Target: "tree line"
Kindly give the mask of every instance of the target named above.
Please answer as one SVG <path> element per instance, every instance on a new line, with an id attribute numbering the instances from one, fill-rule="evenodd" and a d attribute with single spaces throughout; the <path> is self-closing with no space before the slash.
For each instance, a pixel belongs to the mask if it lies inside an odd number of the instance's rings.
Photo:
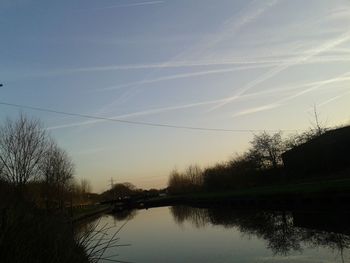
<path id="1" fill-rule="evenodd" d="M 92 255 L 87 242 L 82 242 L 76 234 L 77 228 L 71 222 L 74 205 L 85 203 L 91 191 L 91 184 L 85 179 L 77 180 L 74 176 L 75 170 L 74 163 L 66 151 L 60 147 L 39 120 L 20 114 L 17 119 L 8 119 L 0 125 L 0 248 L 1 262 L 82 262 L 97 262 Z"/>
<path id="2" fill-rule="evenodd" d="M 242 154 L 237 155 L 228 161 L 216 164 L 213 166 L 202 169 L 197 165 L 191 165 L 183 171 L 174 170 L 170 173 L 168 181 L 168 190 L 170 194 L 175 194 L 190 193 L 202 191 L 229 190 L 262 185 L 266 184 L 277 183 L 284 179 L 282 166 L 282 154 L 287 151 L 312 139 L 323 134 L 326 130 L 317 123 L 316 127 L 300 134 L 296 134 L 283 139 L 282 132 L 277 132 L 273 134 L 263 132 L 256 134 L 250 142 L 250 148 Z"/>
<path id="3" fill-rule="evenodd" d="M 123 183 L 117 183 L 112 185 L 111 187 L 112 188 L 107 190 L 100 194 L 100 199 L 102 203 L 107 202 L 122 200 L 124 201 L 131 200 L 131 199 L 135 201 L 136 200 L 146 199 L 148 198 L 157 197 L 165 191 L 152 188 L 154 189 L 152 189 L 146 190 L 137 188 L 136 186 L 129 182 L 125 182 Z"/>
<path id="4" fill-rule="evenodd" d="M 62 149 L 43 126 L 39 120 L 30 118 L 23 114 L 20 114 L 19 118 L 15 120 L 8 119 L 0 127 L 0 182 L 2 185 L 12 189 L 15 193 L 15 198 L 29 199 L 41 207 L 49 209 L 64 209 L 69 204 L 84 202 L 87 193 L 91 191 L 90 183 L 84 178 L 79 183 L 74 177 L 75 168 L 71 158 L 64 149 Z"/>

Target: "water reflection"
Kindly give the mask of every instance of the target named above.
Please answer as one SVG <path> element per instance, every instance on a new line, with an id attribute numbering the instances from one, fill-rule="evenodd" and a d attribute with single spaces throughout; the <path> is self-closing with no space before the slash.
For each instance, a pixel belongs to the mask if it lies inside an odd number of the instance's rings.
<path id="1" fill-rule="evenodd" d="M 112 215 L 115 221 L 121 221 L 130 220 L 134 218 L 137 215 L 138 211 L 139 210 L 133 209 L 129 209 L 125 210 L 122 210 L 116 213 L 112 213 L 111 215 Z"/>
<path id="2" fill-rule="evenodd" d="M 170 210 L 175 222 L 180 225 L 189 222 L 197 228 L 204 228 L 209 224 L 222 226 L 226 228 L 235 228 L 245 236 L 252 237 L 257 237 L 266 241 L 267 247 L 276 255 L 281 255 L 286 256 L 294 252 L 300 252 L 306 247 L 310 248 L 323 247 L 335 250 L 341 255 L 343 262 L 343 251 L 350 247 L 350 229 L 348 224 L 350 217 L 348 213 L 330 213 L 275 211 L 259 211 L 237 210 L 226 207 L 200 208 L 194 208 L 186 206 L 173 206 Z"/>

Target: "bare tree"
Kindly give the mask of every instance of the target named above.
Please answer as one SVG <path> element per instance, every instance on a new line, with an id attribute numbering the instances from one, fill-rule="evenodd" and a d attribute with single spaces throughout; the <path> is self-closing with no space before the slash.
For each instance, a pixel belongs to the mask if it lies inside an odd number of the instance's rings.
<path id="1" fill-rule="evenodd" d="M 172 193 L 181 193 L 197 191 L 203 186 L 204 180 L 204 175 L 202 169 L 197 165 L 191 165 L 183 172 L 179 172 L 176 170 L 172 171 L 170 174 L 168 182 L 169 191 Z"/>
<path id="2" fill-rule="evenodd" d="M 186 169 L 185 174 L 186 176 L 189 180 L 192 186 L 195 188 L 201 187 L 203 183 L 203 172 L 201 168 L 197 165 L 191 165 Z"/>
<path id="3" fill-rule="evenodd" d="M 1 176 L 5 180 L 17 186 L 22 186 L 39 175 L 40 163 L 46 152 L 47 139 L 48 137 L 40 122 L 35 119 L 30 119 L 21 113 L 17 121 L 13 121 L 7 118 L 4 125 L 0 127 L 0 164 Z"/>
<path id="4" fill-rule="evenodd" d="M 252 146 L 251 153 L 252 156 L 255 156 L 255 159 L 260 163 L 260 167 L 264 168 L 268 167 L 272 167 L 276 169 L 281 162 L 281 155 L 284 149 L 284 144 L 283 144 L 281 132 L 276 133 L 271 135 L 266 132 L 262 133 L 254 136 L 253 140 L 251 142 Z"/>
<path id="5" fill-rule="evenodd" d="M 328 128 L 327 128 L 325 123 L 320 121 L 319 114 L 317 110 L 316 105 L 314 105 L 313 117 L 314 119 L 311 123 L 312 127 L 310 129 L 298 134 L 291 135 L 290 137 L 285 140 L 285 150 L 288 150 L 298 146 L 307 142 L 327 132 Z"/>
<path id="6" fill-rule="evenodd" d="M 49 201 L 57 201 L 62 208 L 65 198 L 66 192 L 69 192 L 70 182 L 73 178 L 74 170 L 74 166 L 71 160 L 65 151 L 58 147 L 54 141 L 50 141 L 41 164 L 41 170 L 45 187 L 45 198 L 47 202 L 47 207 Z"/>
<path id="7" fill-rule="evenodd" d="M 175 168 L 170 174 L 169 177 L 168 183 L 169 191 L 172 193 L 179 193 L 183 191 L 183 186 L 184 182 L 183 175 L 176 170 Z"/>

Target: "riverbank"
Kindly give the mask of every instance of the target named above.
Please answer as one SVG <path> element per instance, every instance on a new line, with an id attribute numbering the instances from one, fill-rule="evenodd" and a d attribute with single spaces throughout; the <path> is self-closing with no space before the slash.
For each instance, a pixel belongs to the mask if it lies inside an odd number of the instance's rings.
<path id="1" fill-rule="evenodd" d="M 77 207 L 73 209 L 72 214 L 71 221 L 74 223 L 84 219 L 98 215 L 111 211 L 111 206 L 109 205 L 102 205 L 96 204 L 98 205 L 91 205 L 87 206 Z"/>
<path id="2" fill-rule="evenodd" d="M 138 205 L 145 208 L 183 204 L 197 205 L 226 204 L 241 207 L 269 207 L 273 208 L 286 207 L 292 208 L 297 207 L 310 207 L 325 208 L 346 207 L 350 206 L 350 179 L 337 179 L 335 180 L 325 180 L 314 182 L 293 183 L 250 188 L 231 191 L 213 192 L 202 192 L 168 196 L 155 198 L 144 201 Z"/>
<path id="3" fill-rule="evenodd" d="M 86 247 L 76 239 L 73 225 L 68 222 L 66 216 L 62 213 L 50 213 L 45 210 L 37 208 L 33 204 L 22 201 L 9 204 L 1 210 L 0 235 L 0 248 L 1 262 L 17 263 L 24 262 L 70 262 L 85 263 L 90 262 L 88 254 L 86 252 Z"/>

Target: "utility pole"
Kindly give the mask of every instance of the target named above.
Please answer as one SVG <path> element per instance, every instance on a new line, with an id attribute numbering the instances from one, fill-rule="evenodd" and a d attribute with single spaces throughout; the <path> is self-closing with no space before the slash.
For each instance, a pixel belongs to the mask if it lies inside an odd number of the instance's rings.
<path id="1" fill-rule="evenodd" d="M 319 121 L 319 115 L 317 111 L 316 105 L 314 105 L 314 112 L 315 122 L 314 126 L 315 126 L 316 133 L 318 136 L 322 134 L 324 132 L 324 128 L 322 126 Z"/>
<path id="2" fill-rule="evenodd" d="M 111 189 L 113 189 L 114 183 L 114 181 L 112 177 L 111 177 L 110 181 Z"/>

